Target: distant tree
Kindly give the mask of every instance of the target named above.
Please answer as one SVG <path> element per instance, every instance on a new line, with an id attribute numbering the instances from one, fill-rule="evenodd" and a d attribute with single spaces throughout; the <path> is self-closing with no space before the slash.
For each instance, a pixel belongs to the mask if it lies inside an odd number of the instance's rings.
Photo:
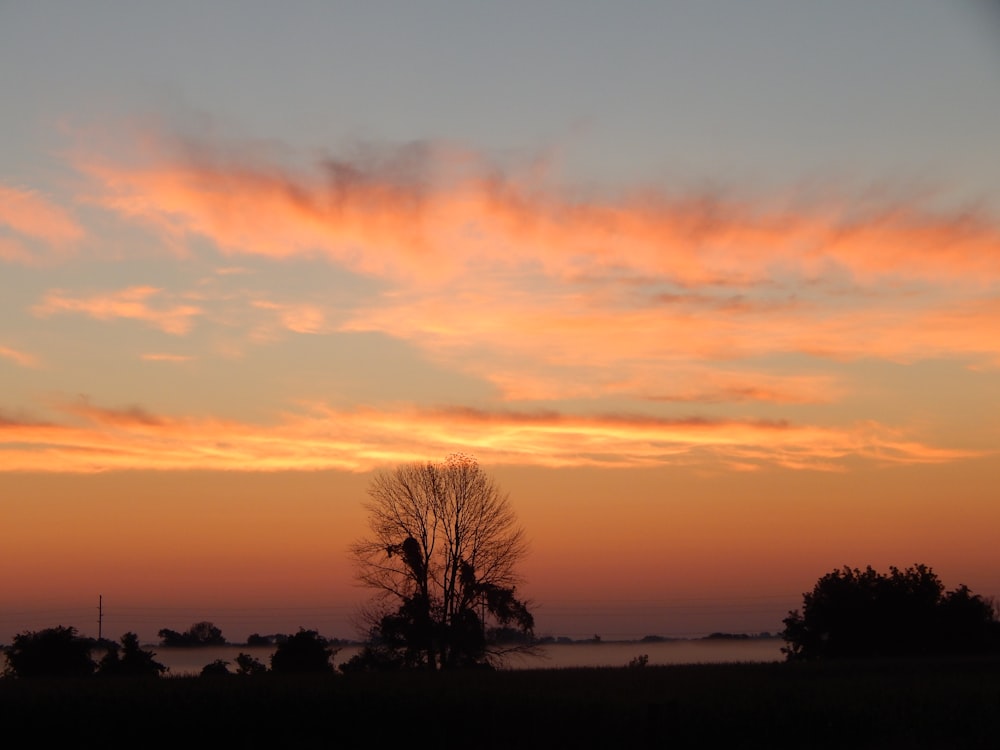
<path id="1" fill-rule="evenodd" d="M 803 609 L 793 611 L 785 618 L 782 636 L 788 644 L 783 650 L 789 660 L 827 658 L 848 658 L 950 653 L 987 650 L 995 641 L 998 627 L 992 605 L 963 586 L 947 594 L 936 574 L 925 564 L 902 570 L 892 567 L 887 574 L 880 574 L 870 566 L 863 570 L 846 567 L 821 576 L 811 592 L 803 594 Z"/>
<path id="2" fill-rule="evenodd" d="M 151 651 L 143 650 L 140 645 L 136 633 L 128 632 L 121 637 L 121 655 L 117 646 L 112 644 L 98 665 L 98 674 L 112 676 L 141 676 L 156 677 L 167 671 L 167 667 L 154 659 L 155 654 Z"/>
<path id="3" fill-rule="evenodd" d="M 83 677 L 92 675 L 96 666 L 90 654 L 92 642 L 78 636 L 75 628 L 58 626 L 33 632 L 27 631 L 15 636 L 11 644 L 4 649 L 7 663 L 4 675 L 23 678 L 48 677 Z"/>
<path id="4" fill-rule="evenodd" d="M 278 646 L 271 658 L 271 671 L 278 674 L 328 673 L 333 671 L 331 660 L 336 652 L 317 631 L 301 629 L 297 633 L 290 636 Z"/>
<path id="5" fill-rule="evenodd" d="M 647 654 L 641 654 L 634 657 L 628 662 L 626 666 L 631 669 L 636 669 L 646 667 L 648 664 L 649 658 Z"/>
<path id="6" fill-rule="evenodd" d="M 992 603 L 980 596 L 973 594 L 964 584 L 944 595 L 938 606 L 938 638 L 942 650 L 952 653 L 981 653 L 1000 646 L 1000 624 L 997 620 L 997 612 Z"/>
<path id="7" fill-rule="evenodd" d="M 248 636 L 246 643 L 247 646 L 268 646 L 274 643 L 274 636 L 263 636 L 257 633 L 254 633 Z"/>
<path id="8" fill-rule="evenodd" d="M 354 663 L 392 668 L 438 669 L 477 666 L 499 659 L 506 650 L 523 650 L 532 639 L 534 621 L 527 604 L 516 596 L 516 583 L 520 580 L 515 568 L 527 549 L 508 498 L 472 458 L 453 454 L 444 463 L 408 464 L 375 476 L 369 488 L 369 536 L 351 547 L 359 581 L 375 591 L 377 598 L 365 614 L 369 624 L 368 646 Z M 490 637 L 513 627 L 526 638 L 499 644 Z"/>
<path id="9" fill-rule="evenodd" d="M 229 662 L 222 659 L 217 659 L 202 668 L 200 675 L 203 677 L 231 675 L 228 666 Z"/>
<path id="10" fill-rule="evenodd" d="M 395 671 L 411 665 L 405 664 L 403 655 L 395 648 L 385 645 L 380 640 L 370 639 L 360 651 L 340 665 L 340 670 L 345 673 L 373 671 Z"/>
<path id="11" fill-rule="evenodd" d="M 251 655 L 240 652 L 236 658 L 237 668 L 237 674 L 253 676 L 267 672 L 267 666 L 263 663 Z"/>
<path id="12" fill-rule="evenodd" d="M 226 641 L 220 629 L 208 621 L 202 621 L 193 624 L 188 630 L 182 633 L 166 628 L 160 630 L 158 634 L 161 639 L 161 645 L 165 647 L 196 647 L 225 645 Z"/>

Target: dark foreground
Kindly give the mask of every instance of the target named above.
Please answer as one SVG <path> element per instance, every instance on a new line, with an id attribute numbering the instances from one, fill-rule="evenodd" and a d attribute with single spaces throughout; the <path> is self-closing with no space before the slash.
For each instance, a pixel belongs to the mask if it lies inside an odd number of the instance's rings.
<path id="1" fill-rule="evenodd" d="M 483 748 L 628 747 L 829 748 L 993 748 L 1000 742 L 1000 660 L 971 660 L 806 664 L 748 664 L 427 674 L 368 674 L 314 678 L 237 677 L 36 681 L 0 680 L 0 719 L 6 736 L 37 747 L 61 739 L 78 747 L 141 746 L 235 746 L 423 747 Z"/>

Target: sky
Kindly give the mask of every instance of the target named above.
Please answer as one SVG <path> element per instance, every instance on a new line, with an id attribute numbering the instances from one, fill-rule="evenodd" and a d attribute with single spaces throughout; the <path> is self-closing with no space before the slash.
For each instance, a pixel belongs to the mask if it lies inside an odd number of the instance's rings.
<path id="1" fill-rule="evenodd" d="M 96 636 L 98 597 L 103 597 L 104 635 L 136 631 L 144 641 L 207 618 L 231 638 L 312 627 L 330 636 L 357 637 L 357 610 L 370 594 L 356 585 L 347 548 L 366 533 L 365 493 L 375 471 L 471 453 L 507 493 L 530 542 L 519 592 L 533 602 L 538 634 L 612 637 L 774 631 L 820 576 L 838 567 L 931 565 L 946 585 L 1000 597 L 1000 164 L 1000 11 L 988 0 L 565 2 L 0 2 L 0 643 L 23 630 L 66 624 Z"/>

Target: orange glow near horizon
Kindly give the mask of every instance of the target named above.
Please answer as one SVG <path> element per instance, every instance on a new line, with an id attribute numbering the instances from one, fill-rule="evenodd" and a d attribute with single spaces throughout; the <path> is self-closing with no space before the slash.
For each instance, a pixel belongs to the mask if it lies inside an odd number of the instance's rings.
<path id="1" fill-rule="evenodd" d="M 538 604 L 541 632 L 581 634 L 617 606 L 631 618 L 631 635 L 779 629 L 781 618 L 817 577 L 838 566 L 931 564 L 951 587 L 964 582 L 985 595 L 1000 594 L 995 541 L 1000 435 L 1000 225 L 986 216 L 913 201 L 799 200 L 773 195 L 677 194 L 634 186 L 609 195 L 563 188 L 547 170 L 497 165 L 472 152 L 432 143 L 414 155 L 388 149 L 369 160 L 317 159 L 314 168 L 287 166 L 266 149 L 238 143 L 182 142 L 151 130 L 99 150 L 81 137 L 68 164 L 73 194 L 60 196 L 0 183 L 0 263 L 7 274 L 10 325 L 0 330 L 0 495 L 0 626 L 21 629 L 20 612 L 71 601 L 76 624 L 89 623 L 91 600 L 103 593 L 119 628 L 187 627 L 178 612 L 219 621 L 233 636 L 305 626 L 351 637 L 350 617 L 367 593 L 354 587 L 346 549 L 364 530 L 364 492 L 374 470 L 461 452 L 474 454 L 508 491 L 533 547 L 524 565 L 524 594 Z"/>
<path id="2" fill-rule="evenodd" d="M 924 466 L 906 487 L 876 468 L 852 476 L 770 469 L 751 476 L 722 472 L 711 475 L 688 469 L 637 470 L 501 468 L 494 471 L 528 533 L 530 551 L 522 566 L 524 595 L 537 603 L 542 633 L 563 634 L 590 627 L 596 614 L 619 606 L 630 612 L 640 633 L 686 633 L 721 627 L 776 630 L 788 607 L 796 606 L 818 576 L 844 564 L 903 565 L 929 560 L 950 589 L 964 582 L 987 596 L 1000 591 L 1000 579 L 991 565 L 992 533 L 1000 514 L 987 487 L 999 478 L 995 463 L 979 461 L 960 471 L 950 466 Z M 351 621 L 367 592 L 354 586 L 346 549 L 364 530 L 363 500 L 370 475 L 338 472 L 289 472 L 258 475 L 212 472 L 118 472 L 96 475 L 0 475 L 0 486 L 8 503 L 0 553 L 4 595 L 24 609 L 54 607 L 54 602 L 70 602 L 77 612 L 90 612 L 98 593 L 103 593 L 112 628 L 130 621 L 149 640 L 160 627 L 187 627 L 178 612 L 218 622 L 230 638 L 301 625 L 345 637 L 356 637 Z M 940 503 L 940 490 L 969 477 L 982 489 L 962 500 L 984 523 L 972 529 Z M 859 483 L 884 488 L 880 505 L 858 496 Z M 8 615 L 1 615 L 0 624 L 16 627 Z M 90 616 L 77 624 L 92 632 Z"/>

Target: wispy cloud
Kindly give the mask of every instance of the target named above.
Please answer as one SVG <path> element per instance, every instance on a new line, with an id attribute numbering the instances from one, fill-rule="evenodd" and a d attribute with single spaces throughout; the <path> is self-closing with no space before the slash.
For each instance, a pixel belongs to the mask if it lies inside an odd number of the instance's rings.
<path id="1" fill-rule="evenodd" d="M 324 258 L 354 272 L 379 277 L 382 291 L 336 319 L 340 331 L 378 331 L 408 341 L 433 356 L 492 380 L 507 393 L 549 392 L 561 374 L 543 367 L 590 368 L 584 380 L 591 387 L 608 382 L 604 370 L 615 368 L 618 385 L 661 380 L 664 368 L 698 369 L 697 364 L 792 353 L 839 360 L 875 357 L 903 361 L 947 355 L 991 363 L 1000 357 L 1000 311 L 994 297 L 1000 273 L 1000 229 L 985 217 L 967 212 L 946 212 L 903 201 L 878 205 L 816 200 L 804 206 L 768 199 L 758 201 L 638 190 L 615 197 L 582 196 L 552 187 L 543 172 L 500 169 L 475 155 L 433 145 L 376 153 L 351 161 L 323 160 L 310 172 L 292 170 L 239 150 L 188 144 L 179 150 L 154 137 L 130 160 L 88 155 L 77 160 L 98 186 L 97 202 L 164 232 L 172 243 L 185 236 L 206 236 L 228 254 L 283 259 Z M 796 401 L 824 394 L 797 375 L 797 386 L 784 395 L 770 382 L 722 383 L 706 396 Z M 331 320 L 321 304 L 262 302 L 287 330 L 310 333 L 328 332 Z M 660 394 L 645 387 L 631 394 L 638 398 L 692 398 L 692 388 Z"/>
<path id="2" fill-rule="evenodd" d="M 879 463 L 940 463 L 975 456 L 975 452 L 930 445 L 898 430 L 868 422 L 845 428 L 820 427 L 762 420 L 666 419 L 631 415 L 580 416 L 551 412 L 530 413 L 451 408 L 433 410 L 415 408 L 338 410 L 322 404 L 286 414 L 275 424 L 259 425 L 212 418 L 166 416 L 135 407 L 111 410 L 82 401 L 62 406 L 62 422 L 0 421 L 0 471 L 86 472 L 119 469 L 312 470 L 327 469 L 362 471 L 388 463 L 433 458 L 458 450 L 473 451 L 483 462 L 557 467 L 572 466 L 633 467 L 667 465 L 731 465 L 743 468 L 775 466 L 806 470 L 839 470 L 846 461 L 859 459 Z"/>
<path id="3" fill-rule="evenodd" d="M 781 274 L 815 279 L 837 269 L 862 282 L 880 278 L 977 281 L 1000 272 L 1000 233 L 992 223 L 970 213 L 943 214 L 904 203 L 874 206 L 842 204 L 778 208 L 704 195 L 673 195 L 644 189 L 614 198 L 578 197 L 551 188 L 537 172 L 507 173 L 475 155 L 429 144 L 352 161 L 324 160 L 310 173 L 297 172 L 249 155 L 191 144 L 176 150 L 165 140 L 146 139 L 143 151 L 130 161 L 81 154 L 77 164 L 102 187 L 97 200 L 108 208 L 170 229 L 170 233 L 208 236 L 229 253 L 283 258 L 324 256 L 362 273 L 433 283 L 487 270 L 536 270 L 551 278 L 575 278 L 591 274 L 627 273 L 687 285 L 760 283 Z"/>
<path id="4" fill-rule="evenodd" d="M 0 260 L 15 262 L 31 265 L 43 262 L 53 253 L 66 253 L 84 236 L 84 230 L 70 214 L 50 199 L 37 191 L 0 184 L 0 230 L 6 228 L 13 235 L 0 237 Z M 39 250 L 37 243 L 41 243 L 43 250 Z"/>
<path id="5" fill-rule="evenodd" d="M 314 334 L 331 331 L 327 324 L 324 311 L 319 305 L 305 304 L 285 304 L 262 300 L 252 302 L 253 307 L 263 310 L 272 311 L 277 315 L 283 328 L 296 333 Z"/>
<path id="6" fill-rule="evenodd" d="M 24 367 L 37 367 L 39 363 L 38 359 L 35 355 L 12 348 L 0 345 L 0 357 L 12 361 L 18 365 Z"/>
<path id="7" fill-rule="evenodd" d="M 188 304 L 170 304 L 154 306 L 154 302 L 167 295 L 161 289 L 148 286 L 135 286 L 114 292 L 83 297 L 74 296 L 64 290 L 50 290 L 32 310 L 36 316 L 45 317 L 62 313 L 79 313 L 98 320 L 131 319 L 144 322 L 169 334 L 184 335 L 190 330 L 196 317 L 203 313 L 199 307 Z"/>
<path id="8" fill-rule="evenodd" d="M 142 361 L 176 363 L 183 363 L 192 361 L 196 358 L 191 355 L 185 355 L 166 353 L 145 353 L 141 355 Z"/>

